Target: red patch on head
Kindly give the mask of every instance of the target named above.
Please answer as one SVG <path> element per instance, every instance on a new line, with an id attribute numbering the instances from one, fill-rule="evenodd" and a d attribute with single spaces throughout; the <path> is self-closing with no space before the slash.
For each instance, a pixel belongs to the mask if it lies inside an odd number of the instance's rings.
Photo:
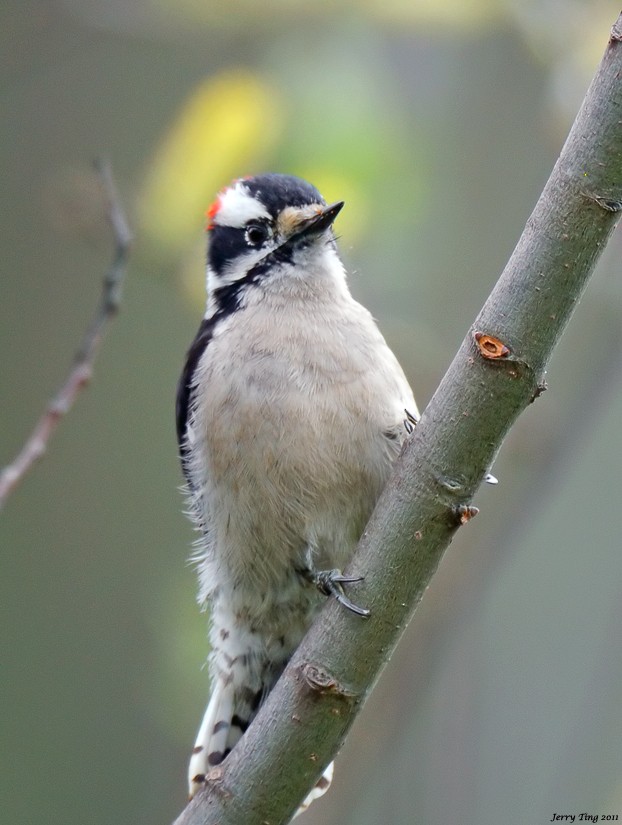
<path id="1" fill-rule="evenodd" d="M 221 194 L 220 192 L 215 201 L 210 205 L 205 214 L 207 219 L 206 226 L 206 231 L 212 230 L 214 227 L 214 221 L 217 214 L 220 209 L 221 205 Z"/>
<path id="2" fill-rule="evenodd" d="M 213 230 L 215 225 L 215 219 L 221 207 L 221 199 L 224 193 L 234 186 L 238 181 L 243 180 L 251 179 L 252 176 L 246 176 L 246 177 L 234 179 L 231 184 L 220 191 L 214 201 L 208 208 L 205 213 L 207 220 L 206 227 L 206 231 Z"/>

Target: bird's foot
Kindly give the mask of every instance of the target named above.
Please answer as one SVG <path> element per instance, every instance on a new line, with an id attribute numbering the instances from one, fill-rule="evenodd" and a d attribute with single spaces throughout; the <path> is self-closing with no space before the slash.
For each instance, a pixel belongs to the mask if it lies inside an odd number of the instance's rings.
<path id="1" fill-rule="evenodd" d="M 339 569 L 331 569 L 333 570 L 315 571 L 312 572 L 312 581 L 321 593 L 328 596 L 332 595 L 343 606 L 352 612 L 362 617 L 370 617 L 370 610 L 362 608 L 353 603 L 345 594 L 343 585 L 362 581 L 364 577 L 360 576 L 344 576 Z"/>
<path id="2" fill-rule="evenodd" d="M 405 409 L 404 412 L 406 416 L 403 423 L 407 433 L 409 435 L 413 433 L 415 428 L 419 421 L 419 417 L 416 416 L 407 409 Z"/>

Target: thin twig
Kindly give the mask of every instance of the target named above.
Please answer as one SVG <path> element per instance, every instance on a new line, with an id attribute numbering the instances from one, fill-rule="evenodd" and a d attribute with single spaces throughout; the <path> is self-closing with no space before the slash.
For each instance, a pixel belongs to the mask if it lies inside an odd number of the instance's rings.
<path id="1" fill-rule="evenodd" d="M 9 496 L 31 468 L 44 454 L 51 436 L 62 418 L 72 407 L 78 395 L 90 380 L 95 359 L 107 325 L 119 308 L 127 259 L 132 237 L 113 179 L 110 164 L 99 159 L 95 164 L 102 186 L 107 208 L 107 217 L 112 227 L 115 245 L 114 257 L 104 279 L 100 303 L 76 353 L 71 371 L 56 395 L 49 403 L 23 447 L 12 463 L 6 466 L 0 474 L 0 511 Z"/>

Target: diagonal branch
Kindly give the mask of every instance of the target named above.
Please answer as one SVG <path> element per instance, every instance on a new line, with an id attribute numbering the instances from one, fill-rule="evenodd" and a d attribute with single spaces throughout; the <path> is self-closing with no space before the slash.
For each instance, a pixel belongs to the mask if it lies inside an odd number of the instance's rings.
<path id="1" fill-rule="evenodd" d="M 517 416 L 542 392 L 545 366 L 585 287 L 622 208 L 622 14 L 613 28 L 607 50 L 553 171 L 505 270 L 469 332 L 410 440 L 361 540 L 348 572 L 366 576 L 354 595 L 355 601 L 371 608 L 371 618 L 365 622 L 331 600 L 312 627 L 255 720 L 224 763 L 208 773 L 206 789 L 194 798 L 175 825 L 280 825 L 288 821 L 298 805 L 337 750 L 421 598 L 457 528 L 475 514 L 471 500 Z"/>
<path id="2" fill-rule="evenodd" d="M 99 174 L 107 203 L 107 215 L 113 230 L 115 249 L 113 260 L 104 279 L 100 303 L 76 353 L 71 371 L 55 397 L 51 400 L 16 458 L 0 472 L 0 511 L 11 493 L 31 468 L 45 453 L 50 438 L 63 417 L 72 407 L 78 395 L 90 380 L 95 359 L 107 325 L 119 309 L 123 280 L 132 236 L 113 181 L 111 169 L 108 163 L 97 161 L 95 165 Z"/>

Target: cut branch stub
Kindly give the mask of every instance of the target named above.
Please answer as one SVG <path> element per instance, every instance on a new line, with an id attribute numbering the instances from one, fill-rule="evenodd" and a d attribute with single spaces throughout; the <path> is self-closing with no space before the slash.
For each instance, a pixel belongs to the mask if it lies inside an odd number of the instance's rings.
<path id="1" fill-rule="evenodd" d="M 479 331 L 475 331 L 473 337 L 476 343 L 479 352 L 481 356 L 489 360 L 507 359 L 511 352 L 510 348 L 499 339 L 491 335 Z"/>
<path id="2" fill-rule="evenodd" d="M 300 669 L 301 676 L 308 687 L 320 694 L 328 694 L 341 697 L 345 699 L 351 699 L 355 697 L 355 693 L 344 685 L 340 683 L 323 668 L 317 664 L 309 663 L 305 663 Z"/>

